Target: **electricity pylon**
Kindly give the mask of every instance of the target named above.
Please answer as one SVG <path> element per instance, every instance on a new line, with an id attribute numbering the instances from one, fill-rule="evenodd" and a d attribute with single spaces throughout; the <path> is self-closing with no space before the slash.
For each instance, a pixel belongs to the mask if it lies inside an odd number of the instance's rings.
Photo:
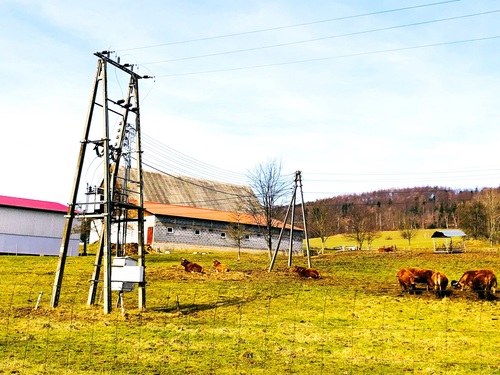
<path id="1" fill-rule="evenodd" d="M 51 299 L 51 307 L 57 307 L 61 293 L 62 284 L 69 242 L 74 219 L 86 220 L 95 219 L 102 221 L 99 244 L 88 296 L 88 304 L 94 304 L 97 292 L 98 283 L 102 281 L 104 313 L 110 313 L 112 308 L 111 263 L 112 228 L 118 233 L 127 233 L 127 225 L 132 222 L 137 222 L 138 266 L 142 266 L 142 281 L 138 283 L 138 307 L 144 310 L 146 302 L 146 284 L 144 270 L 144 219 L 143 196 L 142 160 L 138 80 L 151 76 L 141 76 L 133 71 L 133 65 L 123 64 L 110 58 L 111 51 L 104 51 L 93 54 L 98 57 L 97 68 L 92 93 L 75 173 L 71 198 L 68 208 Z M 103 179 L 101 185 L 95 189 L 99 200 L 91 202 L 78 200 L 84 162 L 89 147 L 93 147 L 98 157 L 103 158 Z M 112 101 L 108 96 L 108 83 L 107 68 L 110 64 L 130 76 L 127 97 Z M 102 137 L 90 140 L 91 128 L 96 107 L 102 111 Z M 115 144 L 110 143 L 109 119 L 110 113 L 118 116 L 120 126 Z M 136 180 L 130 180 L 131 158 L 135 158 Z M 116 238 L 116 253 L 119 254 L 119 246 L 125 246 L 126 241 Z M 89 213 L 89 206 L 100 208 Z M 136 120 L 129 124 L 129 117 Z M 100 280 L 102 268 L 104 279 Z M 87 188 L 87 194 L 93 188 Z M 99 96 L 99 86 L 102 92 Z"/>
<path id="2" fill-rule="evenodd" d="M 289 242 L 289 251 L 288 266 L 291 267 L 292 263 L 293 241 L 294 217 L 296 203 L 297 187 L 300 191 L 301 199 L 301 204 L 304 232 L 305 239 L 306 243 L 306 250 L 308 262 L 308 267 L 311 267 L 311 263 L 309 243 L 305 210 L 302 186 L 301 173 L 300 171 L 296 171 L 295 176 L 294 187 L 292 197 L 286 213 L 277 243 L 269 268 L 269 272 L 271 271 L 274 265 L 276 258 L 278 252 L 285 227 L 289 216 L 291 211 L 290 235 Z"/>

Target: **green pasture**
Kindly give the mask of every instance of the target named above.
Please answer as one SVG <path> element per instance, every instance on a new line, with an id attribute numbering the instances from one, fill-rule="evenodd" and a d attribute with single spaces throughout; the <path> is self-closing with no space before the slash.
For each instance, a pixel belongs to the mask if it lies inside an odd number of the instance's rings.
<path id="1" fill-rule="evenodd" d="M 371 246 L 371 250 L 387 246 L 395 246 L 399 249 L 434 249 L 433 240 L 431 237 L 436 230 L 432 229 L 423 229 L 416 232 L 415 238 L 412 238 L 409 245 L 408 240 L 404 239 L 399 231 L 388 231 L 380 232 L 378 237 L 373 242 Z M 344 235 L 335 235 L 328 238 L 325 244 L 326 249 L 332 249 L 339 246 L 356 246 L 356 241 Z M 480 241 L 466 240 L 466 248 L 483 248 L 488 247 L 487 241 Z M 313 249 L 321 249 L 321 240 L 318 238 L 313 238 L 309 240 L 310 247 Z M 436 245 L 443 244 L 445 240 L 443 239 L 436 239 Z M 368 249 L 368 245 L 365 241 L 363 245 L 363 249 Z M 454 241 L 459 239 L 453 239 Z"/>
<path id="2" fill-rule="evenodd" d="M 273 271 L 268 273 L 269 260 L 267 254 L 243 254 L 240 263 L 234 253 L 225 252 L 204 254 L 188 252 L 146 256 L 147 276 L 146 311 L 137 310 L 137 291 L 126 293 L 124 309 L 114 308 L 111 314 L 103 315 L 101 303 L 87 307 L 87 295 L 94 257 L 68 257 L 59 307 L 50 308 L 50 297 L 57 261 L 54 257 L 0 256 L 1 281 L 0 293 L 0 374 L 351 374 L 500 374 L 500 330 L 498 302 L 494 300 L 480 300 L 472 291 L 454 292 L 442 300 L 422 289 L 415 294 L 401 293 L 394 274 L 400 267 L 419 266 L 442 271 L 451 279 L 458 279 L 465 270 L 477 268 L 496 268 L 500 255 L 496 249 L 474 249 L 462 254 L 434 254 L 432 250 L 399 250 L 393 253 L 366 251 L 332 252 L 312 258 L 313 265 L 323 276 L 321 280 L 301 279 L 288 271 L 286 255 L 279 254 Z M 205 274 L 187 274 L 180 266 L 181 256 L 205 266 Z M 215 257 L 232 269 L 228 274 L 216 274 L 211 265 Z M 306 258 L 294 256 L 293 265 L 306 265 Z"/>

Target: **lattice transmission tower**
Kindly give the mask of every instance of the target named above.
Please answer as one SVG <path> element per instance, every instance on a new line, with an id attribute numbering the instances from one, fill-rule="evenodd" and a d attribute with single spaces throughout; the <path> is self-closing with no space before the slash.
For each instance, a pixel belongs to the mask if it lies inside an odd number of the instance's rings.
<path id="1" fill-rule="evenodd" d="M 68 248 L 74 220 L 96 220 L 100 223 L 99 244 L 88 294 L 88 305 L 95 304 L 98 286 L 102 285 L 104 314 L 112 311 L 112 285 L 111 272 L 113 243 L 117 256 L 124 255 L 127 242 L 137 242 L 137 264 L 142 274 L 138 283 L 138 307 L 144 310 L 146 303 L 146 283 L 145 279 L 143 186 L 139 94 L 139 79 L 154 77 L 142 76 L 133 71 L 134 65 L 123 64 L 110 58 L 111 51 L 103 51 L 94 54 L 98 59 L 97 67 L 88 112 L 80 147 L 71 197 L 65 223 L 51 299 L 51 307 L 57 307 L 60 298 Z M 117 75 L 129 75 L 128 88 L 124 98 L 112 99 L 108 96 L 108 65 L 117 68 Z M 102 160 L 102 178 L 98 184 L 93 186 L 87 182 L 85 190 L 81 188 L 84 169 L 85 159 L 92 157 Z M 118 131 L 113 143 L 110 136 L 110 118 L 114 118 Z M 129 226 L 135 227 L 134 234 L 136 239 L 125 238 L 130 235 Z M 101 130 L 91 126 L 97 122 Z M 87 199 L 81 199 L 81 190 Z M 89 194 L 97 198 L 89 200 Z"/>

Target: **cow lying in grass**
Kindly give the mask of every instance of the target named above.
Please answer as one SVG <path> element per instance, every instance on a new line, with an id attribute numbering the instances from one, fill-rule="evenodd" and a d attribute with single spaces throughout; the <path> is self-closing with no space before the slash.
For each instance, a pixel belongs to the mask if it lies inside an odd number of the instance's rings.
<path id="1" fill-rule="evenodd" d="M 181 258 L 181 264 L 184 268 L 186 272 L 197 273 L 203 273 L 203 267 L 199 265 L 196 263 L 191 262 L 184 258 Z"/>
<path id="2" fill-rule="evenodd" d="M 229 270 L 227 266 L 219 262 L 219 261 L 215 259 L 214 258 L 213 263 L 216 273 L 221 273 L 228 272 Z"/>
<path id="3" fill-rule="evenodd" d="M 396 248 L 395 246 L 392 246 L 388 247 L 380 247 L 378 250 L 378 252 L 393 252 L 397 249 Z"/>
<path id="4" fill-rule="evenodd" d="M 321 277 L 318 271 L 314 269 L 298 266 L 294 267 L 293 267 L 289 270 L 292 272 L 296 272 L 300 277 L 307 278 L 312 278 L 317 279 L 321 278 Z"/>

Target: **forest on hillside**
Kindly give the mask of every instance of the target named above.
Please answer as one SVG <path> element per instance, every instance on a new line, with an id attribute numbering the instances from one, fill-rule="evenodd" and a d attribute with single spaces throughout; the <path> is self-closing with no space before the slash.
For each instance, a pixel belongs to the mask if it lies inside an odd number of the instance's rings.
<path id="1" fill-rule="evenodd" d="M 438 228 L 461 229 L 472 239 L 488 239 L 492 244 L 500 241 L 500 188 L 489 188 L 470 190 L 453 190 L 448 188 L 427 186 L 401 189 L 380 190 L 368 193 L 336 196 L 306 203 L 307 223 L 309 237 L 318 237 L 324 239 L 336 234 L 344 234 L 351 237 L 361 243 L 375 237 L 377 232 L 399 230 L 403 236 L 411 236 L 419 229 L 434 229 Z"/>

